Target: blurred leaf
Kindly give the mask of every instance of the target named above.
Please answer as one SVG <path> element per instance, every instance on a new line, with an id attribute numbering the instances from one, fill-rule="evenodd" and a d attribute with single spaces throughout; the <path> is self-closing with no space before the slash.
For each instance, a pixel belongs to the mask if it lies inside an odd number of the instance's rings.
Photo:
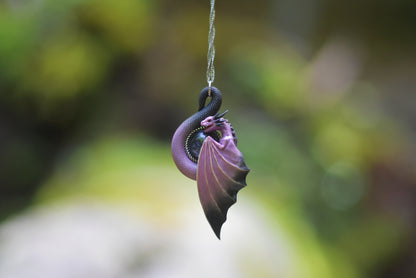
<path id="1" fill-rule="evenodd" d="M 230 74 L 236 84 L 241 87 L 242 94 L 249 94 L 251 98 L 254 96 L 258 97 L 257 101 L 259 101 L 270 114 L 278 115 L 282 117 L 292 116 L 301 110 L 299 109 L 304 106 L 304 100 L 306 92 L 305 87 L 305 77 L 303 73 L 304 62 L 298 54 L 288 48 L 289 46 L 279 44 L 273 45 L 259 43 L 255 44 L 250 44 L 241 48 L 236 48 L 234 53 L 230 56 Z"/>
<path id="2" fill-rule="evenodd" d="M 143 0 L 125 0 L 121 1 L 107 0 L 92 0 L 82 8 L 82 15 L 84 20 L 105 36 L 114 49 L 119 49 L 123 51 L 136 52 L 145 49 L 151 42 L 151 38 L 153 34 L 156 23 L 152 13 L 155 5 L 155 1 Z"/>
<path id="3" fill-rule="evenodd" d="M 69 99 L 81 93 L 84 93 L 98 84 L 105 75 L 106 71 L 106 62 L 107 58 L 101 48 L 87 37 L 82 35 L 70 35 L 66 34 L 65 37 L 56 37 L 44 44 L 43 48 L 39 52 L 33 66 L 26 75 L 26 84 L 28 90 L 34 90 L 40 93 L 39 98 L 46 102 Z"/>
<path id="4" fill-rule="evenodd" d="M 26 74 L 26 89 L 32 91 L 39 92 L 38 98 L 50 105 L 55 101 L 60 101 L 72 98 L 77 95 L 86 92 L 98 84 L 105 75 L 107 69 L 106 64 L 108 59 L 102 49 L 94 42 L 84 35 L 76 34 L 71 35 L 67 33 L 64 37 L 56 37 L 44 44 L 38 55 L 35 59 L 33 67 Z"/>
<path id="5" fill-rule="evenodd" d="M 33 23 L 33 18 L 29 17 L 19 17 L 9 13 L 8 13 L 0 7 L 0 84 L 5 81 L 9 81 L 18 79 L 24 69 L 25 61 L 28 57 L 28 52 L 33 48 L 37 33 L 36 27 Z"/>

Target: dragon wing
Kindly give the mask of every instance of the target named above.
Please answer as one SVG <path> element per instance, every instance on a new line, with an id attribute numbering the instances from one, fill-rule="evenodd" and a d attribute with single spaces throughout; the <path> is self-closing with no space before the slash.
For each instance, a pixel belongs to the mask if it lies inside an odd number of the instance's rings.
<path id="1" fill-rule="evenodd" d="M 237 192 L 246 185 L 246 176 L 249 172 L 249 168 L 245 164 L 243 156 L 237 148 L 232 140 L 226 140 L 222 145 L 210 137 L 207 137 L 202 145 L 199 156 L 197 168 L 197 184 L 200 201 L 207 219 L 218 238 L 220 238 L 220 234 L 221 228 L 226 219 L 227 212 L 230 206 L 236 202 Z"/>

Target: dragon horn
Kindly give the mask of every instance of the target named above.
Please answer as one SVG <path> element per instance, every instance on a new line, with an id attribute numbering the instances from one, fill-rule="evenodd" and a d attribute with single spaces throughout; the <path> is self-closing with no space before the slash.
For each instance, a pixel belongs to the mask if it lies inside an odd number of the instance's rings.
<path id="1" fill-rule="evenodd" d="M 215 116 L 215 119 L 218 119 L 224 116 L 228 111 L 227 109 L 226 111 L 221 114 L 218 115 L 218 112 Z"/>

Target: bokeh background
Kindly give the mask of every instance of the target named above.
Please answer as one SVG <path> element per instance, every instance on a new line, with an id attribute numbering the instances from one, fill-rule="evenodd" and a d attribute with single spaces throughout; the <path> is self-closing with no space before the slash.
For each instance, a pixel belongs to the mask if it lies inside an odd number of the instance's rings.
<path id="1" fill-rule="evenodd" d="M 223 110 L 229 109 L 228 118 L 236 129 L 240 148 L 251 171 L 247 179 L 248 186 L 239 192 L 239 202 L 231 208 L 219 242 L 211 230 L 200 207 L 195 183 L 177 172 L 170 155 L 170 139 L 176 127 L 197 109 L 198 94 L 205 85 L 209 1 L 125 0 L 0 0 L 0 278 L 111 277 L 270 277 L 295 278 L 416 277 L 416 93 L 416 1 L 244 0 L 216 1 L 216 78 L 214 84 L 224 95 Z"/>

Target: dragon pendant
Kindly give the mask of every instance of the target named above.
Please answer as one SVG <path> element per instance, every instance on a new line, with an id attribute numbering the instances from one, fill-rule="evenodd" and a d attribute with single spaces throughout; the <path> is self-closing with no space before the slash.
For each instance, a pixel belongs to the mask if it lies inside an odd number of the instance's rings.
<path id="1" fill-rule="evenodd" d="M 205 214 L 208 221 L 218 238 L 220 238 L 221 227 L 226 220 L 227 212 L 230 206 L 236 202 L 238 191 L 246 186 L 246 176 L 250 170 L 246 165 L 242 154 L 237 147 L 237 139 L 234 130 L 227 120 L 223 118 L 226 112 L 218 114 L 222 101 L 222 96 L 219 90 L 215 87 L 207 88 L 201 91 L 199 99 L 199 111 L 187 119 L 179 126 L 174 135 L 172 141 L 172 155 L 175 163 L 178 168 L 183 174 L 192 179 L 197 181 L 198 192 L 200 201 Z M 206 99 L 208 98 L 209 90 L 212 98 L 210 102 L 205 106 Z"/>

